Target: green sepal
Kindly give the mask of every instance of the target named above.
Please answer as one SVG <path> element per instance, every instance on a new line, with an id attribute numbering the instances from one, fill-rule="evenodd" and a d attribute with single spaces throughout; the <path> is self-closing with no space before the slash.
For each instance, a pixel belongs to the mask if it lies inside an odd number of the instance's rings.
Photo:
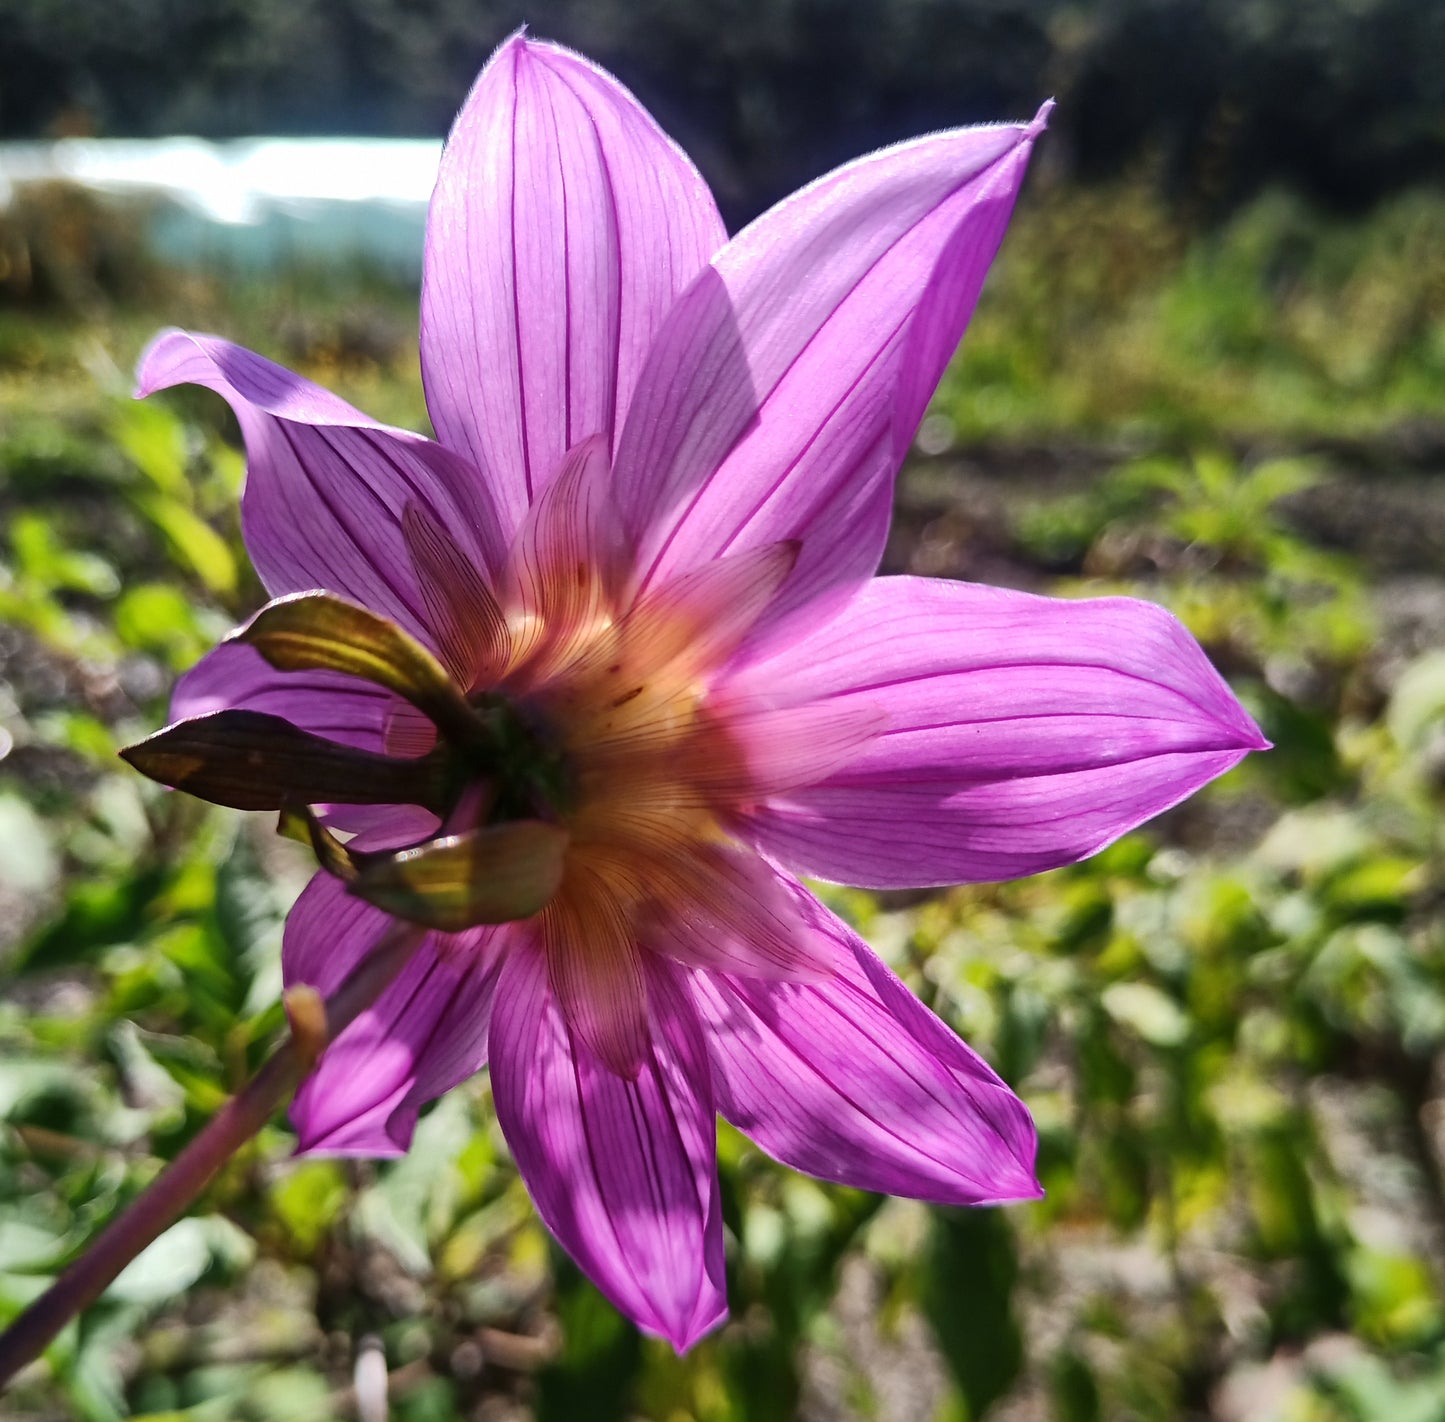
<path id="1" fill-rule="evenodd" d="M 300 803 L 417 804 L 443 815 L 448 807 L 451 775 L 447 758 L 436 752 L 414 759 L 397 759 L 323 739 L 270 714 L 240 709 L 228 709 L 180 721 L 119 752 L 123 759 L 149 778 L 217 804 L 243 810 L 275 810 Z"/>
<path id="2" fill-rule="evenodd" d="M 358 874 L 358 856 L 321 822 L 309 807 L 282 806 L 276 832 L 311 849 L 322 869 L 344 882 L 353 882 Z"/>
<path id="3" fill-rule="evenodd" d="M 287 595 L 268 604 L 245 626 L 226 640 L 251 645 L 276 671 L 335 671 L 390 689 L 428 716 L 442 733 L 460 745 L 483 743 L 486 729 L 440 661 L 414 637 L 383 617 L 323 591 Z"/>
<path id="4" fill-rule="evenodd" d="M 431 928 L 454 933 L 475 926 L 527 918 L 541 910 L 555 894 L 562 880 L 568 836 L 560 826 L 537 820 L 517 820 L 438 838 L 391 854 L 367 856 L 350 887 L 354 894 L 398 917 Z"/>

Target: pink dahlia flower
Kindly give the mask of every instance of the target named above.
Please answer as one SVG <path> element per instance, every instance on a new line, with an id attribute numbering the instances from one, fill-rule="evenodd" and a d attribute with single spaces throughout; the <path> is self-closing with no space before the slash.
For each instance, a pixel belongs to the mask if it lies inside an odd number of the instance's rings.
<path id="1" fill-rule="evenodd" d="M 796 876 L 891 888 L 1003 879 L 1078 861 L 1237 763 L 1262 737 L 1190 636 L 1161 608 L 1121 598 L 1078 603 L 914 577 L 877 578 L 897 468 L 973 309 L 1044 120 L 939 133 L 862 158 L 801 190 L 730 240 L 697 170 L 617 81 L 571 52 L 513 37 L 480 75 L 447 143 L 429 217 L 421 317 L 421 366 L 437 441 L 381 425 L 304 379 L 214 336 L 164 332 L 141 359 L 139 393 L 189 381 L 217 390 L 237 413 L 250 457 L 242 520 L 254 564 L 275 601 L 184 678 L 147 768 L 225 804 L 319 807 L 309 825 L 324 864 L 287 921 L 285 978 L 330 993 L 405 917 L 418 925 L 416 951 L 381 999 L 327 1048 L 292 1108 L 302 1151 L 379 1156 L 405 1152 L 422 1105 L 488 1064 L 499 1122 L 544 1222 L 610 1299 L 641 1326 L 685 1349 L 726 1315 L 714 1113 L 719 1112 L 786 1165 L 853 1186 L 960 1205 L 1035 1198 L 1035 1133 L 1024 1105 Z M 229 771 L 198 772 L 227 747 Z"/>

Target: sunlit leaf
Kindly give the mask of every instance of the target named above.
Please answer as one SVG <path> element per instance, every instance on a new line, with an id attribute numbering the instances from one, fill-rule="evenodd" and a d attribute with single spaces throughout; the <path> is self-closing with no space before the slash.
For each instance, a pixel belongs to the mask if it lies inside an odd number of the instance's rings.
<path id="1" fill-rule="evenodd" d="M 969 1418 L 979 1418 L 1012 1387 L 1024 1362 L 1023 1339 L 1012 1309 L 1012 1295 L 1019 1268 L 1012 1234 L 1003 1212 L 984 1210 L 935 1211 L 931 1240 L 924 1265 L 921 1303 L 952 1376 L 963 1397 Z"/>

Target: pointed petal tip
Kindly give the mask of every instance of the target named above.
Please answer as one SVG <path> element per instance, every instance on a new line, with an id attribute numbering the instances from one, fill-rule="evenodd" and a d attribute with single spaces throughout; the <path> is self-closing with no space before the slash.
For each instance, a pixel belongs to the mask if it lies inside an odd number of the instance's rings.
<path id="1" fill-rule="evenodd" d="M 1030 141 L 1039 136 L 1047 127 L 1052 113 L 1056 106 L 1056 101 L 1051 97 L 1044 100 L 1036 114 L 1025 130 L 1025 140 Z"/>
<path id="2" fill-rule="evenodd" d="M 977 1199 L 973 1202 L 980 1206 L 993 1206 L 1031 1203 L 1045 1198 L 1047 1192 L 1036 1176 L 1031 1158 L 1027 1163 L 1021 1160 L 1017 1161 L 1017 1171 L 1002 1173 L 997 1185 L 997 1193 L 985 1199 Z"/>
<path id="3" fill-rule="evenodd" d="M 1221 709 L 1225 714 L 1216 713 L 1214 719 L 1228 739 L 1219 749 L 1239 751 L 1239 759 L 1250 753 L 1267 751 L 1273 749 L 1273 743 L 1265 736 L 1254 718 L 1232 692 L 1227 690 L 1228 706 Z"/>
<path id="4" fill-rule="evenodd" d="M 509 57 L 517 65 L 537 65 L 557 71 L 569 65 L 577 65 L 615 83 L 611 76 L 586 56 L 557 41 L 533 38 L 527 26 L 523 24 L 503 41 L 494 52 L 487 64 L 486 69 Z"/>
<path id="5" fill-rule="evenodd" d="M 1000 1081 L 995 1088 L 1012 1108 L 1013 1117 L 982 1153 L 984 1159 L 971 1161 L 969 1174 L 959 1179 L 955 1193 L 935 1203 L 981 1207 L 1031 1203 L 1044 1198 L 1046 1192 L 1036 1173 L 1038 1146 L 1037 1130 L 1027 1107 L 1011 1088 Z"/>
<path id="6" fill-rule="evenodd" d="M 730 1312 L 723 1279 L 720 1274 L 716 1277 L 705 1267 L 700 1281 L 697 1295 L 690 1305 L 683 1309 L 675 1299 L 665 1304 L 659 1300 L 651 1302 L 640 1311 L 623 1309 L 640 1330 L 667 1342 L 679 1357 L 684 1356 L 703 1339 L 727 1322 Z"/>
<path id="7" fill-rule="evenodd" d="M 374 1129 L 361 1132 L 346 1129 L 352 1122 L 341 1127 L 321 1128 L 311 1118 L 311 1114 L 294 1103 L 290 1112 L 291 1124 L 298 1134 L 293 1159 L 313 1158 L 324 1159 L 382 1159 L 404 1157 L 411 1141 L 400 1142 L 386 1129 Z"/>
<path id="8" fill-rule="evenodd" d="M 1274 749 L 1274 743 L 1267 738 L 1253 718 L 1246 714 L 1247 728 L 1242 745 L 1244 749 L 1251 752 L 1264 752 Z"/>
<path id="9" fill-rule="evenodd" d="M 524 52 L 537 46 L 539 42 L 530 38 L 528 26 L 524 21 L 503 39 L 494 51 L 489 63 L 513 51 Z"/>
<path id="10" fill-rule="evenodd" d="M 554 40 L 533 39 L 525 24 L 507 38 L 497 52 L 497 58 L 504 53 L 514 53 L 520 62 L 547 64 L 548 60 L 576 63 L 595 73 L 607 74 L 596 63 L 580 52 Z"/>
<path id="11" fill-rule="evenodd" d="M 720 1327 L 728 1320 L 729 1310 L 725 1298 L 716 1300 L 716 1307 L 704 1306 L 715 1302 L 714 1298 L 699 1299 L 699 1304 L 694 1313 L 679 1329 L 658 1329 L 660 1336 L 670 1344 L 679 1358 L 687 1353 L 706 1336 Z"/>
<path id="12" fill-rule="evenodd" d="M 1046 1192 L 1036 1173 L 1037 1140 L 1031 1118 L 1017 1097 L 1013 1097 L 1023 1117 L 1023 1139 L 996 1141 L 983 1152 L 983 1161 L 977 1156 L 969 1161 L 967 1174 L 960 1173 L 951 1188 L 917 1191 L 915 1197 L 937 1205 L 982 1208 L 1028 1204 L 1043 1199 Z"/>

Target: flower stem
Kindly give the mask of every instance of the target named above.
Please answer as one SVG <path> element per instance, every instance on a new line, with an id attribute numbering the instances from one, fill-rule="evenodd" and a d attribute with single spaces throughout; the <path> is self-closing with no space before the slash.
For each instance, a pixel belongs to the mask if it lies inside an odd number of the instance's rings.
<path id="1" fill-rule="evenodd" d="M 108 1225 L 80 1257 L 0 1335 L 0 1387 L 41 1353 L 71 1318 L 95 1302 L 126 1265 L 182 1215 L 240 1146 L 257 1134 L 291 1089 L 309 1072 L 326 1041 L 333 1039 L 380 996 L 413 952 L 424 931 L 398 923 L 323 1005 L 312 989 L 303 989 L 289 1005 L 292 1032 L 239 1094 L 232 1098 L 145 1190 Z"/>

